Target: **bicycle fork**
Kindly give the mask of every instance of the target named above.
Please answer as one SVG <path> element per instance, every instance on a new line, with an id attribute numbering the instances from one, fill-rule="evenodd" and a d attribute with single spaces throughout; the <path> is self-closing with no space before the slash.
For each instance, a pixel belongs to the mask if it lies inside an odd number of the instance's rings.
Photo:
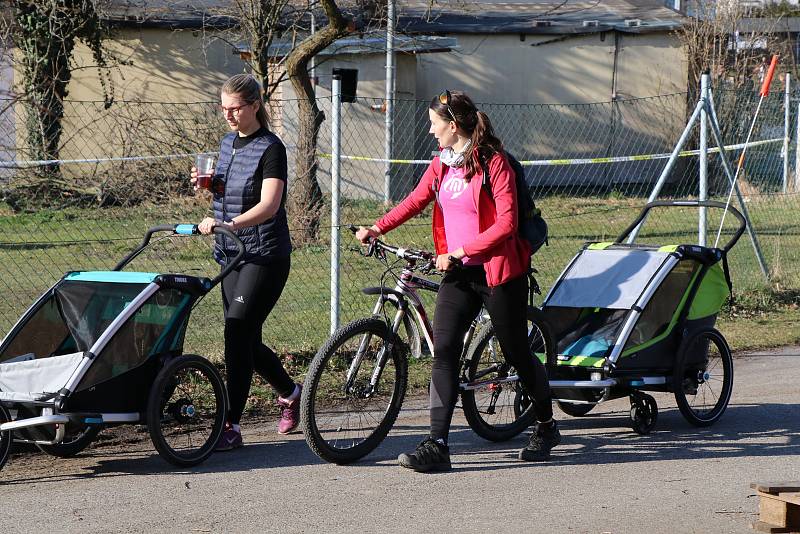
<path id="1" fill-rule="evenodd" d="M 406 312 L 406 302 L 398 298 L 398 309 L 393 320 L 389 338 L 386 342 L 381 344 L 376 357 L 375 367 L 372 371 L 368 385 L 360 394 L 365 398 L 369 398 L 377 390 L 377 386 L 384 368 L 394 349 L 395 338 Z M 365 333 L 362 338 L 357 351 L 348 370 L 345 388 L 345 393 L 353 393 L 355 380 L 371 341 L 372 333 Z M 382 309 L 385 299 L 381 297 L 376 305 L 373 316 Z"/>

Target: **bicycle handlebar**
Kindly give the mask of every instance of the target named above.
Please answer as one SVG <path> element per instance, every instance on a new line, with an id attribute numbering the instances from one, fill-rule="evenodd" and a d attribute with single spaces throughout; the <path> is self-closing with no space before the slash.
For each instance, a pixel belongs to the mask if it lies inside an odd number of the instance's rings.
<path id="1" fill-rule="evenodd" d="M 414 264 L 418 262 L 433 264 L 437 257 L 432 253 L 420 250 L 393 246 L 385 243 L 377 238 L 371 237 L 368 242 L 368 248 L 365 256 L 369 257 L 377 254 L 378 250 L 396 255 L 397 257 L 405 260 L 410 263 Z M 349 225 L 348 229 L 355 234 L 358 229 L 353 225 Z"/>

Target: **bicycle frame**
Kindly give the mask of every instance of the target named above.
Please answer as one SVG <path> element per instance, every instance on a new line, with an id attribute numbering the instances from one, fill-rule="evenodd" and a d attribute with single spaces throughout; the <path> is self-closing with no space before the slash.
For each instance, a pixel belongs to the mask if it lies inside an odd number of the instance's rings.
<path id="1" fill-rule="evenodd" d="M 410 307 L 412 312 L 411 316 L 422 333 L 431 355 L 434 354 L 433 332 L 431 323 L 422 301 L 417 291 L 421 289 L 436 293 L 439 289 L 441 284 L 415 274 L 411 268 L 404 267 L 398 280 L 393 288 L 381 287 L 369 287 L 362 290 L 366 294 L 377 294 L 378 298 L 373 309 L 373 315 L 380 316 L 384 306 L 387 301 L 393 302 L 397 309 L 390 326 L 392 334 L 397 334 Z M 370 335 L 365 335 L 360 344 L 356 355 L 351 363 L 345 388 L 350 391 L 352 387 L 352 382 L 361 364 L 365 350 L 370 341 Z M 482 309 L 471 324 L 465 335 L 461 358 L 462 362 L 468 351 L 474 335 L 479 325 L 489 321 L 488 314 Z M 368 395 L 375 389 L 388 357 L 388 353 L 394 345 L 390 344 L 381 348 L 376 365 L 370 380 L 370 392 L 364 392 Z"/>

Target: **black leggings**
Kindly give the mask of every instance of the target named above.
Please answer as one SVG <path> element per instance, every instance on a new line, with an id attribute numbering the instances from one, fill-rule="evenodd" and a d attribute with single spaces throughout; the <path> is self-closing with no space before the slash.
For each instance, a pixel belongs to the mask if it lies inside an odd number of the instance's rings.
<path id="1" fill-rule="evenodd" d="M 527 276 L 523 275 L 493 288 L 487 286 L 483 266 L 469 266 L 449 272 L 445 276 L 437 295 L 434 322 L 434 358 L 432 368 L 430 395 L 430 413 L 431 429 L 430 434 L 433 439 L 447 439 L 458 392 L 459 363 L 463 348 L 464 335 L 483 305 L 488 311 L 505 359 L 513 365 L 526 389 L 533 395 L 535 412 L 538 421 L 546 421 L 552 418 L 551 392 L 545 368 L 539 359 L 530 355 L 527 337 L 527 303 L 528 287 Z"/>
<path id="2" fill-rule="evenodd" d="M 284 368 L 277 354 L 262 343 L 262 330 L 264 322 L 278 300 L 286 283 L 290 268 L 290 258 L 273 261 L 265 265 L 246 263 L 236 268 L 223 280 L 222 291 L 225 314 L 225 325 L 224 334 L 228 392 L 230 401 L 228 420 L 235 425 L 239 423 L 248 397 L 254 370 L 271 385 L 280 396 L 287 397 L 292 394 L 295 384 Z"/>

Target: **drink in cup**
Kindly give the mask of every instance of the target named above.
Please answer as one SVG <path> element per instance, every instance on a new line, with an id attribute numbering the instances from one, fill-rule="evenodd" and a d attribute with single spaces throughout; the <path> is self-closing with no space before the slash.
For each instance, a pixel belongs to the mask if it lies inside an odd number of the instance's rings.
<path id="1" fill-rule="evenodd" d="M 215 167 L 215 157 L 210 154 L 198 154 L 196 158 L 197 179 L 196 183 L 197 187 L 202 189 L 211 190 L 212 186 L 212 177 Z"/>

